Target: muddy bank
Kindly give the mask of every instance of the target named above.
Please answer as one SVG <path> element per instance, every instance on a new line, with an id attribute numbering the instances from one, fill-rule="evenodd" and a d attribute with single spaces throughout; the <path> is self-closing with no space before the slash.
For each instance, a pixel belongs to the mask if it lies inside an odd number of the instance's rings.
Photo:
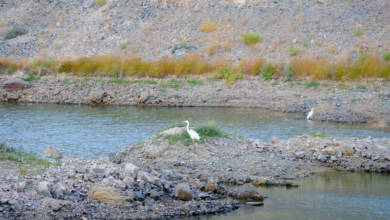
<path id="1" fill-rule="evenodd" d="M 266 82 L 261 77 L 256 77 L 240 80 L 233 84 L 229 84 L 222 80 L 212 80 L 200 77 L 195 80 L 177 79 L 143 79 L 139 80 L 129 79 L 115 80 L 111 78 L 74 78 L 46 76 L 34 81 L 28 82 L 9 76 L 2 75 L 0 79 L 0 101 L 5 102 L 38 103 L 76 104 L 107 105 L 143 105 L 166 106 L 214 106 L 237 107 L 254 107 L 283 112 L 300 113 L 304 116 L 311 108 L 316 108 L 312 119 L 317 120 L 348 123 L 371 123 L 376 127 L 390 127 L 390 86 L 388 81 L 375 81 L 350 84 L 331 82 L 320 82 L 319 84 L 307 82 Z"/>
<path id="2" fill-rule="evenodd" d="M 200 142 L 184 145 L 180 142 L 169 143 L 162 134 L 148 138 L 144 142 L 127 147 L 123 151 L 91 160 L 68 157 L 60 160 L 60 166 L 47 168 L 46 172 L 20 175 L 17 170 L 17 164 L 7 161 L 0 162 L 8 165 L 0 173 L 2 179 L 1 183 L 0 217 L 6 218 L 33 219 L 71 218 L 88 219 L 106 218 L 121 219 L 135 219 L 168 218 L 178 216 L 216 213 L 234 210 L 244 203 L 262 205 L 261 189 L 253 186 L 272 186 L 295 187 L 293 179 L 308 176 L 335 168 L 340 170 L 390 173 L 390 139 L 324 138 L 301 136 L 286 140 L 273 139 L 269 144 L 255 139 L 245 139 L 234 137 L 208 138 Z M 233 198 L 222 203 L 221 198 Z"/>

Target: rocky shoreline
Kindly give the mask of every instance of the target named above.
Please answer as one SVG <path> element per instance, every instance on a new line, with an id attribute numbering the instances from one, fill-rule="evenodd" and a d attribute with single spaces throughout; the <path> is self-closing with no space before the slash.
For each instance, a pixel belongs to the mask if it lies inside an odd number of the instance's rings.
<path id="1" fill-rule="evenodd" d="M 300 136 L 286 140 L 272 139 L 270 143 L 265 143 L 255 139 L 244 139 L 231 136 L 227 137 L 209 138 L 186 146 L 179 142 L 170 144 L 162 133 L 137 144 L 126 147 L 122 151 L 104 156 L 98 159 L 81 159 L 73 157 L 66 157 L 60 160 L 60 165 L 48 168 L 44 173 L 19 175 L 14 165 L 3 166 L 7 161 L 0 161 L 5 170 L 2 170 L 0 209 L 0 218 L 37 219 L 62 219 L 66 218 L 89 219 L 111 218 L 116 219 L 162 219 L 180 216 L 214 214 L 234 210 L 243 204 L 262 205 L 263 198 L 259 187 L 271 186 L 296 187 L 293 180 L 299 178 L 334 169 L 349 171 L 390 173 L 390 139 L 356 138 L 327 138 Z"/>
<path id="2" fill-rule="evenodd" d="M 268 82 L 258 77 L 248 77 L 231 84 L 222 80 L 199 77 L 192 79 L 175 78 L 165 79 L 121 79 L 117 82 L 112 78 L 69 77 L 65 75 L 59 76 L 45 76 L 36 81 L 26 82 L 14 76 L 2 75 L 0 79 L 0 102 L 39 103 L 74 104 L 107 105 L 133 105 L 174 106 L 212 106 L 235 107 L 251 107 L 267 109 L 275 111 L 306 114 L 311 108 L 315 108 L 315 113 L 311 119 L 316 120 L 346 123 L 369 123 L 378 128 L 390 128 L 390 87 L 389 82 L 379 80 L 346 84 L 337 82 L 319 82 L 315 85 L 310 82 L 286 82 L 278 81 Z"/>

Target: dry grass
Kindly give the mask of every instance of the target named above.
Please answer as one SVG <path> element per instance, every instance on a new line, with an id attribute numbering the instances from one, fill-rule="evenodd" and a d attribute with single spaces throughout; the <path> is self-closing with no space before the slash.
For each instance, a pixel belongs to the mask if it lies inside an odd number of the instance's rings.
<path id="1" fill-rule="evenodd" d="M 219 78 L 224 78 L 231 82 L 242 77 L 242 74 L 253 75 L 263 74 L 264 78 L 279 76 L 283 76 L 284 64 L 278 63 L 271 64 L 262 58 L 248 59 L 242 60 L 238 65 L 230 60 L 223 60 L 207 61 L 203 58 L 200 58 L 195 52 L 179 59 L 167 58 L 163 58 L 157 61 L 145 61 L 140 58 L 134 57 L 123 57 L 115 55 L 100 55 L 91 57 L 87 57 L 54 59 L 43 58 L 27 60 L 14 61 L 10 59 L 0 59 L 0 74 L 12 74 L 20 69 L 29 75 L 41 75 L 63 73 L 81 76 L 109 76 L 117 78 L 136 76 L 141 77 L 151 77 L 160 78 L 172 75 L 179 76 L 193 74 L 203 74 Z M 390 63 L 377 56 L 369 56 L 367 55 L 354 62 L 350 61 L 342 61 L 335 63 L 331 63 L 324 59 L 314 59 L 296 58 L 290 63 L 291 77 L 318 79 L 351 80 L 374 77 L 379 78 L 390 79 Z M 264 71 L 271 65 L 274 69 L 271 74 L 267 74 L 271 71 Z M 211 51 L 210 55 L 215 52 Z"/>
<path id="2" fill-rule="evenodd" d="M 215 31 L 218 27 L 218 25 L 214 22 L 208 22 L 204 21 L 199 28 L 200 31 L 205 32 L 211 32 Z"/>

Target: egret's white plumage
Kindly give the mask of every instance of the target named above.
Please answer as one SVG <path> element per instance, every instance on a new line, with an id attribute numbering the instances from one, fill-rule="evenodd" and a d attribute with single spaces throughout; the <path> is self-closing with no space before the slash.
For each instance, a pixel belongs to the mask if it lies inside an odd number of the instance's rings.
<path id="1" fill-rule="evenodd" d="M 187 123 L 186 130 L 187 128 L 187 133 L 188 133 L 192 140 L 200 140 L 200 137 L 198 133 L 193 130 L 192 131 L 189 127 L 189 121 L 187 120 L 183 122 Z"/>
<path id="2" fill-rule="evenodd" d="M 311 108 L 311 110 L 307 115 L 306 119 L 309 120 L 311 120 L 312 115 L 313 117 L 314 112 L 314 108 Z"/>

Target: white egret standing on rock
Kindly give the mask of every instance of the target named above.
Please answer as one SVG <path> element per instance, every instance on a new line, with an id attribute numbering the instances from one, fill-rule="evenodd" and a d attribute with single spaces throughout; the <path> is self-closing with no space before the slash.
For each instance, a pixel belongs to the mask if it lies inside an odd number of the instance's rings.
<path id="1" fill-rule="evenodd" d="M 307 115 L 306 119 L 309 120 L 311 120 L 312 115 L 313 117 L 314 112 L 314 108 L 311 108 L 311 110 Z"/>
<path id="2" fill-rule="evenodd" d="M 183 122 L 187 123 L 186 127 L 187 131 L 187 132 L 193 141 L 196 140 L 200 140 L 200 137 L 198 133 L 193 130 L 192 131 L 189 127 L 189 121 L 187 120 Z"/>

